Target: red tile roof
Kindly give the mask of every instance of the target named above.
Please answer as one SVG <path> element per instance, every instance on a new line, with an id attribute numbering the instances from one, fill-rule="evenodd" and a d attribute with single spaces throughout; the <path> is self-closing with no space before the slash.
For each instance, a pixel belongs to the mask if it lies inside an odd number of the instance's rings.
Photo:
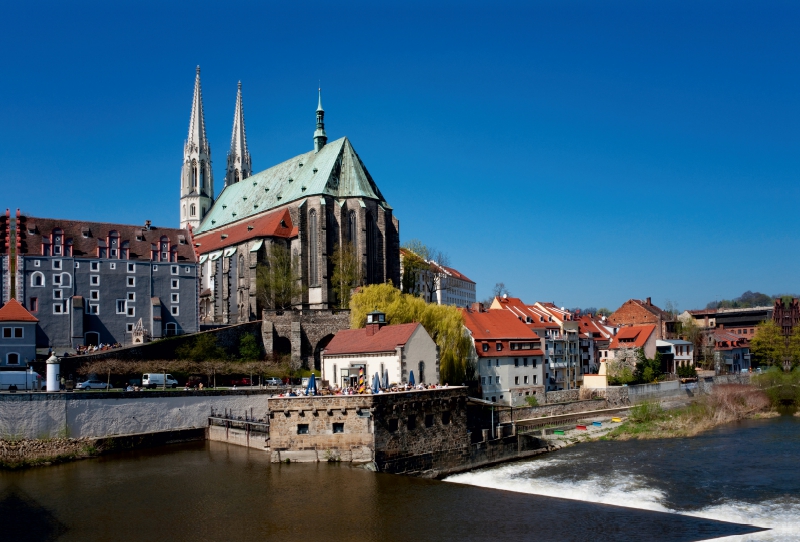
<path id="1" fill-rule="evenodd" d="M 324 355 L 336 355 L 357 354 L 379 352 L 394 352 L 396 347 L 405 345 L 417 329 L 422 327 L 419 323 L 407 323 L 409 324 L 387 325 L 382 327 L 372 336 L 367 335 L 367 328 L 358 329 L 342 330 L 337 333 L 324 350 Z"/>
<path id="2" fill-rule="evenodd" d="M 561 329 L 559 323 L 555 321 L 551 321 L 552 315 L 546 311 L 534 305 L 525 305 L 519 298 L 509 297 L 496 297 L 494 302 L 503 308 L 508 310 L 523 321 L 529 328 Z"/>
<path id="3" fill-rule="evenodd" d="M 507 310 L 491 310 L 483 312 L 476 312 L 469 309 L 462 309 L 465 325 L 469 330 L 475 341 L 476 351 L 480 357 L 501 357 L 527 355 L 543 355 L 542 349 L 511 350 L 510 342 L 528 342 L 533 343 L 537 346 L 541 344 L 539 336 L 534 332 L 512 312 Z M 483 352 L 482 343 L 489 342 L 491 346 L 487 352 Z M 502 346 L 502 350 L 498 351 L 495 346 L 499 342 Z"/>
<path id="4" fill-rule="evenodd" d="M 163 235 L 169 239 L 171 245 L 177 249 L 177 260 L 181 262 L 196 262 L 196 256 L 191 243 L 191 235 L 187 229 L 153 227 L 146 228 L 142 226 L 48 218 L 23 216 L 24 227 L 17 228 L 21 243 L 21 253 L 27 255 L 42 255 L 43 237 L 50 237 L 54 229 L 59 228 L 63 230 L 64 240 L 72 243 L 74 258 L 96 258 L 99 245 L 105 248 L 110 231 L 117 231 L 119 235 L 119 243 L 124 247 L 127 241 L 131 260 L 151 260 L 151 250 L 158 250 L 157 245 Z"/>
<path id="5" fill-rule="evenodd" d="M 284 208 L 279 210 L 250 218 L 224 227 L 199 234 L 194 237 L 195 243 L 200 245 L 197 249 L 201 254 L 238 244 L 254 238 L 272 237 L 291 238 L 297 236 L 298 228 L 294 227 L 288 209 Z"/>
<path id="6" fill-rule="evenodd" d="M 622 347 L 626 347 L 639 348 L 644 347 L 647 341 L 655 330 L 657 326 L 651 325 L 630 326 L 620 328 L 617 334 L 612 340 L 610 344 L 610 349 L 616 349 Z"/>
<path id="7" fill-rule="evenodd" d="M 38 322 L 38 319 L 32 315 L 15 299 L 11 298 L 0 310 L 0 321 L 7 322 Z"/>

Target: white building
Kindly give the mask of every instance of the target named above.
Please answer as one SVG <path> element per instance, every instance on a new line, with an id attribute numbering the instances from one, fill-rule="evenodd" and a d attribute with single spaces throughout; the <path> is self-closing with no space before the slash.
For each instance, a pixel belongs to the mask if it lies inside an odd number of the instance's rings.
<path id="1" fill-rule="evenodd" d="M 692 366 L 694 363 L 694 347 L 691 342 L 682 340 L 656 340 L 656 347 L 657 351 L 663 354 L 672 354 L 674 362 L 669 368 L 668 372 L 672 373 L 676 372 L 678 367 L 685 366 Z"/>
<path id="2" fill-rule="evenodd" d="M 453 305 L 459 307 L 471 307 L 476 301 L 476 283 L 452 267 L 441 265 L 431 260 L 422 260 L 427 268 L 418 270 L 414 283 L 406 289 L 401 285 L 401 289 L 408 293 L 420 296 L 428 302 L 444 305 Z M 406 248 L 400 248 L 401 260 L 401 276 L 403 276 L 405 259 L 410 255 L 416 256 Z"/>
<path id="3" fill-rule="evenodd" d="M 439 384 L 439 363 L 437 347 L 425 329 L 418 323 L 387 325 L 384 313 L 374 311 L 368 315 L 366 327 L 361 329 L 340 330 L 321 353 L 322 379 L 328 381 L 331 386 L 335 385 L 340 387 L 357 386 L 360 369 L 364 370 L 367 386 L 370 387 L 375 373 L 379 375 L 382 382 L 387 379 L 389 383 L 408 383 L 413 371 L 415 383 Z"/>

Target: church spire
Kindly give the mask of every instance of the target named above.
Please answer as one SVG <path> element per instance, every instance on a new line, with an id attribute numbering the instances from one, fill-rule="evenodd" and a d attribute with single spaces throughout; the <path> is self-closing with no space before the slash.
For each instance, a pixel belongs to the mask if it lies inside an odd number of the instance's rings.
<path id="1" fill-rule="evenodd" d="M 327 141 L 327 136 L 324 127 L 324 110 L 321 103 L 321 87 L 318 90 L 319 95 L 318 102 L 318 106 L 316 112 L 316 129 L 314 133 L 314 144 L 315 152 L 317 152 L 323 148 Z"/>
<path id="2" fill-rule="evenodd" d="M 196 70 L 196 75 L 188 135 L 184 147 L 184 157 L 181 176 L 180 220 L 181 227 L 191 226 L 196 229 L 213 203 L 214 192 L 211 165 L 211 152 L 206 135 L 200 77 L 200 66 Z"/>
<path id="3" fill-rule="evenodd" d="M 247 146 L 241 87 L 241 81 L 238 86 L 232 133 L 231 144 L 227 159 L 225 186 L 238 182 L 245 179 L 251 175 L 251 158 Z"/>

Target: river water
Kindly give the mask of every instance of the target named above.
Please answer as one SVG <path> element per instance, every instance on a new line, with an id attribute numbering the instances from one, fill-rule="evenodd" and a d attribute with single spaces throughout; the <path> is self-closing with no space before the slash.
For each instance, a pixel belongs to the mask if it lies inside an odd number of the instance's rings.
<path id="1" fill-rule="evenodd" d="M 800 417 L 784 416 L 767 420 L 751 420 L 723 426 L 693 438 L 618 442 L 604 441 L 575 446 L 533 460 L 514 463 L 448 477 L 446 481 L 537 495 L 550 496 L 750 524 L 771 529 L 760 533 L 724 538 L 728 540 L 788 541 L 800 539 Z"/>
<path id="2" fill-rule="evenodd" d="M 785 418 L 733 425 L 693 439 L 662 441 L 601 442 L 576 446 L 535 459 L 450 477 L 446 482 L 375 473 L 343 464 L 272 465 L 264 452 L 214 442 L 200 443 L 123 453 L 62 465 L 0 474 L 0 540 L 65 541 L 106 540 L 457 540 L 584 540 L 601 541 L 642 540 L 685 541 L 734 536 L 731 540 L 789 540 L 798 530 L 798 451 L 799 419 Z M 728 522 L 753 524 L 774 530 L 753 534 L 754 528 Z"/>

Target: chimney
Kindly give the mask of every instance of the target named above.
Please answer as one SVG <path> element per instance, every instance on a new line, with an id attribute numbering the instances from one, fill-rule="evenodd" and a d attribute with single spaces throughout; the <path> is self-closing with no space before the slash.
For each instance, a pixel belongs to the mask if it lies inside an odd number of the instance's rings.
<path id="1" fill-rule="evenodd" d="M 483 303 L 478 302 L 474 302 L 471 306 L 471 310 L 474 312 L 484 312 L 484 308 Z"/>
<path id="2" fill-rule="evenodd" d="M 380 328 L 386 325 L 385 313 L 380 312 L 376 310 L 372 312 L 367 315 L 367 322 L 365 327 L 367 337 L 372 336 L 380 330 Z"/>
<path id="3" fill-rule="evenodd" d="M 145 228 L 146 230 L 150 230 L 151 228 L 151 220 L 146 220 L 145 223 Z"/>
<path id="4" fill-rule="evenodd" d="M 652 306 L 651 297 L 647 297 L 646 300 L 646 305 L 651 306 Z"/>

